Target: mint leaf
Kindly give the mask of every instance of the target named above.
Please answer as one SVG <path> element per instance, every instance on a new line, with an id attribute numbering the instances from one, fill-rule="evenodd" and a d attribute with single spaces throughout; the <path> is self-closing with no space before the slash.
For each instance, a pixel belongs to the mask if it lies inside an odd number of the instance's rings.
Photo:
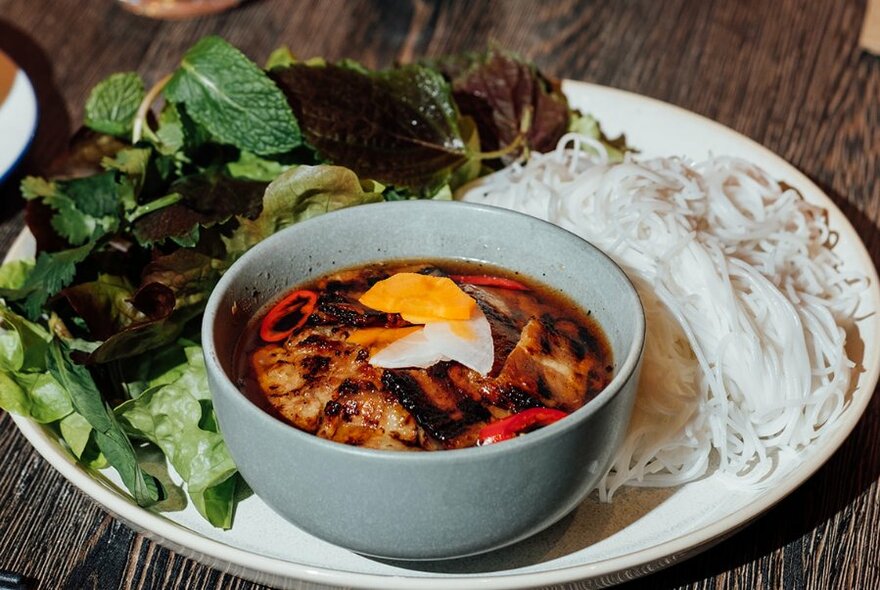
<path id="1" fill-rule="evenodd" d="M 371 178 L 387 184 L 409 187 L 437 186 L 444 184 L 453 170 L 468 160 L 469 154 L 457 123 L 457 111 L 451 97 L 450 87 L 438 72 L 422 66 L 410 66 L 385 72 L 370 73 L 348 66 L 296 64 L 273 70 L 272 74 L 286 94 L 307 140 L 325 159 L 351 169 L 362 178 Z"/>
<path id="2" fill-rule="evenodd" d="M 85 125 L 98 132 L 125 138 L 131 134 L 133 121 L 139 106 L 145 95 L 144 85 L 140 77 L 134 72 L 115 73 L 105 79 L 93 88 L 87 100 L 85 107 Z"/>
<path id="3" fill-rule="evenodd" d="M 217 140 L 260 155 L 286 152 L 301 144 L 299 129 L 291 111 L 281 92 L 263 72 L 241 52 L 219 37 L 212 36 L 203 38 L 185 54 L 180 66 L 164 90 L 165 97 L 173 102 L 184 103 L 188 114 Z"/>
<path id="4" fill-rule="evenodd" d="M 56 339 L 50 347 L 47 362 L 49 371 L 55 379 L 69 394 L 74 408 L 94 429 L 97 445 L 110 464 L 116 469 L 124 483 L 139 505 L 146 506 L 154 503 L 160 499 L 160 488 L 157 480 L 140 469 L 132 444 L 105 403 L 88 369 L 71 361 L 68 349 Z"/>

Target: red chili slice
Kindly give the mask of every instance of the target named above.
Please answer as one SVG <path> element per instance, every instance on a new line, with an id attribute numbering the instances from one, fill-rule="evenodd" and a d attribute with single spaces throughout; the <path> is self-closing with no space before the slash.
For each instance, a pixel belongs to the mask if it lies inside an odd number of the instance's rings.
<path id="1" fill-rule="evenodd" d="M 260 335 L 265 342 L 277 342 L 285 339 L 304 325 L 315 309 L 318 298 L 317 293 L 309 290 L 298 290 L 288 295 L 273 307 L 261 322 Z"/>
<path id="2" fill-rule="evenodd" d="M 480 430 L 477 441 L 478 446 L 496 443 L 513 438 L 535 427 L 546 426 L 567 416 L 566 412 L 549 408 L 530 408 L 489 424 Z"/>
<path id="3" fill-rule="evenodd" d="M 499 288 L 522 291 L 530 291 L 529 287 L 515 280 L 507 278 L 485 275 L 450 275 L 449 278 L 458 283 L 463 283 L 481 286 L 495 287 Z"/>

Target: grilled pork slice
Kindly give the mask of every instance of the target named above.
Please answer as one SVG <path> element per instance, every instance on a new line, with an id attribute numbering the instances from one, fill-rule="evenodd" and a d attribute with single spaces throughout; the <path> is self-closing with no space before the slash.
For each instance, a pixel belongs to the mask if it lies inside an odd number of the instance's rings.
<path id="1" fill-rule="evenodd" d="M 380 385 L 381 370 L 370 366 L 366 351 L 345 341 L 348 331 L 335 327 L 307 327 L 280 345 L 268 345 L 256 349 L 251 356 L 252 371 L 271 407 L 283 418 L 302 430 L 333 440 L 373 448 L 403 449 L 419 445 L 419 430 L 415 419 Z"/>
<path id="2" fill-rule="evenodd" d="M 519 342 L 508 357 L 496 381 L 501 386 L 511 386 L 524 391 L 537 398 L 543 405 L 569 412 L 576 410 L 605 387 L 610 379 L 610 373 L 595 360 L 604 356 L 601 345 L 587 329 L 569 320 L 556 320 L 546 315 L 538 319 L 532 319 L 526 324 Z"/>
<path id="3" fill-rule="evenodd" d="M 455 363 L 441 362 L 425 370 L 415 369 L 386 370 L 382 378 L 382 383 L 387 389 L 415 419 L 431 438 L 446 448 L 458 448 L 474 445 L 480 429 L 493 416 L 479 401 L 471 396 L 466 389 L 458 387 L 449 377 L 450 368 L 462 366 Z"/>
<path id="4" fill-rule="evenodd" d="M 485 378 L 461 365 L 453 365 L 448 372 L 449 379 L 459 390 L 467 391 L 471 398 L 479 400 L 490 407 L 495 417 L 502 417 L 500 410 L 516 412 L 535 407 L 550 407 L 570 412 L 578 408 L 604 388 L 610 379 L 610 373 L 594 359 L 602 357 L 601 343 L 597 342 L 589 331 L 568 320 L 556 320 L 546 315 L 539 319 L 530 319 L 522 330 L 519 340 L 503 361 L 497 376 Z"/>

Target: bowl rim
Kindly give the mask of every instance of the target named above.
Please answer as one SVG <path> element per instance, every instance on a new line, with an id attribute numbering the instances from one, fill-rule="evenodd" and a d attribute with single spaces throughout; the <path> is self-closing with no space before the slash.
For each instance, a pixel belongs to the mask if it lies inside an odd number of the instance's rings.
<path id="1" fill-rule="evenodd" d="M 559 226 L 532 216 L 508 209 L 489 205 L 449 201 L 414 201 L 369 203 L 336 210 L 297 223 L 273 234 L 252 247 L 226 270 L 210 295 L 204 311 L 201 328 L 202 345 L 207 371 L 214 374 L 217 386 L 233 394 L 230 399 L 254 416 L 261 427 L 283 432 L 305 444 L 350 456 L 377 461 L 390 461 L 442 463 L 467 459 L 488 458 L 541 444 L 579 426 L 602 408 L 632 380 L 641 361 L 645 346 L 646 320 L 643 303 L 631 279 L 611 257 L 590 242 Z M 414 211 L 419 207 L 455 207 L 465 211 L 474 211 L 469 215 L 497 215 L 520 218 L 521 222 L 531 223 L 567 235 L 567 240 L 598 253 L 600 260 L 623 278 L 623 283 L 630 292 L 636 304 L 631 312 L 636 316 L 634 336 L 614 378 L 597 396 L 564 418 L 530 433 L 498 444 L 449 449 L 438 452 L 403 452 L 399 450 L 366 448 L 325 439 L 298 429 L 260 408 L 242 393 L 222 366 L 214 342 L 214 318 L 218 315 L 220 303 L 242 269 L 260 258 L 263 251 L 287 240 L 308 225 L 326 223 L 328 219 L 350 215 L 352 211 L 370 208 L 382 216 L 384 209 Z M 552 280 L 546 283 L 553 286 Z"/>

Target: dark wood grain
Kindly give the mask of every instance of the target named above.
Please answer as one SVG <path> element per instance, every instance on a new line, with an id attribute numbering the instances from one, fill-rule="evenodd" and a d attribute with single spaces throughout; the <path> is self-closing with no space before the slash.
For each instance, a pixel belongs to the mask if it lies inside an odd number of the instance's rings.
<path id="1" fill-rule="evenodd" d="M 284 42 L 299 56 L 352 57 L 374 67 L 447 52 L 481 48 L 491 41 L 523 54 L 556 75 L 610 85 L 665 100 L 714 119 L 754 139 L 795 164 L 828 192 L 862 235 L 875 262 L 880 258 L 880 59 L 859 52 L 856 44 L 865 7 L 863 0 L 807 1 L 652 0 L 607 2 L 458 1 L 252 1 L 226 14 L 185 22 L 156 22 L 130 15 L 111 0 L 0 0 L 0 47 L 24 66 L 37 86 L 42 117 L 38 136 L 18 176 L 46 167 L 81 121 L 81 109 L 90 87 L 112 71 L 138 70 L 150 83 L 168 72 L 193 40 L 208 33 L 222 34 L 257 60 Z M 636 582 L 628 587 L 713 589 L 786 588 L 880 588 L 880 397 L 876 396 L 851 437 L 815 476 L 771 511 L 738 534 L 702 555 Z M 75 489 L 39 457 L 4 414 L 0 420 L 0 568 L 24 572 L 42 588 L 263 588 L 177 555 L 132 532 Z M 22 226 L 15 177 L 0 189 L 0 251 L 5 251 Z"/>

